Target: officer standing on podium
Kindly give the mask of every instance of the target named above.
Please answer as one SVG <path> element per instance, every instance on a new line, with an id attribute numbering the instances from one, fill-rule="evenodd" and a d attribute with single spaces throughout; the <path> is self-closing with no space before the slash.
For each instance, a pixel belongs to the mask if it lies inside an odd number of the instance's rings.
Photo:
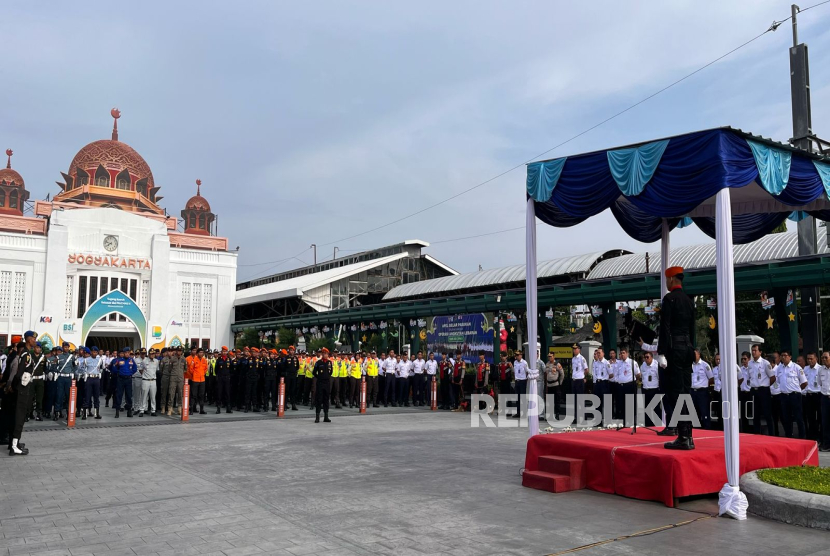
<path id="1" fill-rule="evenodd" d="M 680 395 L 689 395 L 691 386 L 691 366 L 694 358 L 694 354 L 691 336 L 694 329 L 694 306 L 692 300 L 682 291 L 683 267 L 674 266 L 665 270 L 669 292 L 663 298 L 660 314 L 660 326 L 658 348 L 658 363 L 666 365 L 664 404 L 668 422 L 666 428 L 658 434 L 665 436 L 673 434 L 670 424 L 678 408 L 678 399 Z M 688 450 L 694 449 L 691 422 L 685 420 L 677 422 L 677 439 L 664 445 L 665 449 Z"/>

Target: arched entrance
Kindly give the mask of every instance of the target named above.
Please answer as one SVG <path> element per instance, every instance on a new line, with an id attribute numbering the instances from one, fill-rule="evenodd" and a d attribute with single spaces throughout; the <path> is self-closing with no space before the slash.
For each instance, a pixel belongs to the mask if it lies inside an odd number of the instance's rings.
<path id="1" fill-rule="evenodd" d="M 145 336 L 147 328 L 147 321 L 142 311 L 130 297 L 121 291 L 115 290 L 103 295 L 90 306 L 84 315 L 82 323 L 82 342 L 86 345 L 95 345 L 100 348 L 111 350 L 126 346 L 134 348 L 145 345 Z M 121 323 L 102 320 L 107 314 L 118 313 L 126 318 L 127 322 Z"/>

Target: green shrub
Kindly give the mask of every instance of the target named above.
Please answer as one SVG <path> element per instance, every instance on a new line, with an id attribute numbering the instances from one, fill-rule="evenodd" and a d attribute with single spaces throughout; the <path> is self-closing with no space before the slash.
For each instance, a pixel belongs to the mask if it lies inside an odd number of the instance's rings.
<path id="1" fill-rule="evenodd" d="M 830 495 L 830 468 L 824 468 L 809 466 L 803 467 L 796 466 L 787 468 L 766 469 L 758 470 L 757 475 L 763 482 L 782 487 L 817 494 Z"/>

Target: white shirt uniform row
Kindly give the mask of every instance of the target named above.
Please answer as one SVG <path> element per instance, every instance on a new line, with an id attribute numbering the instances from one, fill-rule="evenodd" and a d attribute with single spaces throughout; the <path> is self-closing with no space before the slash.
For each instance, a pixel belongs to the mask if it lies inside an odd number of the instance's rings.
<path id="1" fill-rule="evenodd" d="M 792 361 L 786 365 L 781 363 L 775 367 L 776 378 L 776 382 L 779 386 L 779 392 L 783 394 L 796 393 L 802 393 L 801 385 L 808 381 L 803 370 L 799 365 Z"/>
<path id="2" fill-rule="evenodd" d="M 648 390 L 657 389 L 659 386 L 659 365 L 653 358 L 651 364 L 642 363 L 640 369 L 640 373 L 642 377 L 642 381 L 643 389 Z"/>
<path id="3" fill-rule="evenodd" d="M 584 357 L 580 353 L 572 358 L 572 379 L 577 380 L 585 378 L 585 374 L 588 370 L 588 366 L 587 362 Z"/>
<path id="4" fill-rule="evenodd" d="M 610 363 L 604 358 L 600 360 L 594 360 L 593 363 L 591 372 L 593 376 L 594 382 L 606 381 L 610 380 Z"/>
<path id="5" fill-rule="evenodd" d="M 691 385 L 692 389 L 707 388 L 710 380 L 714 378 L 712 370 L 708 363 L 707 363 L 701 359 L 699 361 L 692 364 L 692 380 Z"/>

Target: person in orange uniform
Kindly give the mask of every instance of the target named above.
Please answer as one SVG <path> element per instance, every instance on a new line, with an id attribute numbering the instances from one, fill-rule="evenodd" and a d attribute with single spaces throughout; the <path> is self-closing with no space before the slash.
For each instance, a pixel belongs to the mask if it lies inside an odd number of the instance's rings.
<path id="1" fill-rule="evenodd" d="M 189 366 L 189 371 L 191 375 L 191 402 L 192 412 L 194 415 L 198 404 L 200 414 L 205 416 L 206 412 L 204 408 L 205 396 L 205 384 L 208 365 L 208 361 L 204 356 L 204 350 L 199 348 L 196 355 L 191 362 Z"/>

